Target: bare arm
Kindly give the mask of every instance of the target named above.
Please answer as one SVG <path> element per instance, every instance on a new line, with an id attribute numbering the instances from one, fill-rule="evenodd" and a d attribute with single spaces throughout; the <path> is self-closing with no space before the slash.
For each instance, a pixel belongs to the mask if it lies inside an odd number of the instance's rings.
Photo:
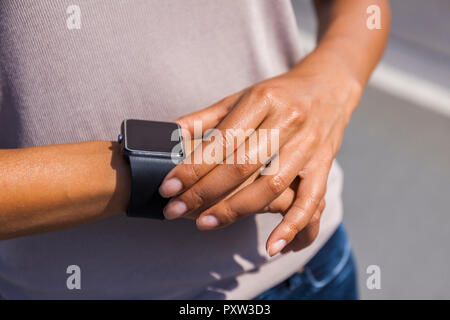
<path id="1" fill-rule="evenodd" d="M 218 202 L 217 200 L 263 166 L 265 162 L 236 164 L 181 164 L 168 174 L 160 189 L 162 196 L 175 198 L 164 208 L 167 219 L 196 216 L 198 228 L 205 230 L 215 229 L 228 225 L 241 218 L 257 212 L 285 191 L 299 175 L 301 179 L 297 188 L 293 204 L 286 210 L 280 211 L 284 216 L 283 220 L 274 230 L 267 240 L 267 249 L 271 256 L 283 250 L 299 250 L 312 243 L 318 233 L 321 214 L 325 206 L 324 202 L 327 180 L 332 163 L 340 147 L 345 127 L 358 104 L 364 88 L 385 47 L 390 26 L 390 12 L 388 1 L 348 0 L 316 0 L 315 5 L 319 20 L 319 40 L 316 49 L 287 73 L 265 80 L 228 97 L 207 108 L 178 119 L 181 126 L 192 131 L 194 121 L 204 120 L 204 129 L 215 128 L 223 132 L 228 129 L 256 130 L 260 128 L 279 129 L 279 152 L 274 154 L 280 168 L 275 173 L 261 177 L 232 196 Z M 366 23 L 368 6 L 378 4 L 381 14 L 381 29 L 368 30 Z M 229 158 L 245 154 L 244 159 L 250 159 L 263 147 L 256 145 L 249 147 L 243 146 L 235 147 L 235 154 L 225 155 Z M 232 141 L 232 135 L 226 141 Z M 198 148 L 197 153 L 204 152 Z"/>
<path id="2" fill-rule="evenodd" d="M 57 230 L 97 220 L 125 211 L 128 203 L 130 184 L 129 169 L 120 152 L 120 147 L 117 143 L 104 141 L 94 141 L 89 142 L 9 150 L 0 150 L 0 239 L 4 239 L 31 234 Z"/>
<path id="3" fill-rule="evenodd" d="M 367 0 L 314 0 L 314 3 L 319 23 L 318 28 L 318 45 L 313 55 L 323 55 L 333 57 L 331 61 L 339 60 L 350 69 L 361 84 L 364 87 L 373 70 L 380 59 L 387 43 L 390 27 L 390 8 L 388 0 L 381 0 L 377 1 Z M 366 25 L 368 15 L 366 11 L 369 6 L 374 4 L 380 7 L 381 17 L 381 29 L 369 30 Z"/>
<path id="4" fill-rule="evenodd" d="M 309 223 L 311 215 L 324 209 L 320 200 L 324 192 L 326 175 L 315 175 L 315 160 L 333 159 L 339 147 L 343 129 L 356 104 L 339 101 L 329 108 L 315 108 L 314 113 L 310 110 L 301 110 L 302 102 L 297 99 L 299 90 L 312 93 L 310 99 L 329 102 L 328 91 L 349 92 L 354 79 L 363 87 L 383 51 L 389 27 L 389 9 L 387 1 L 377 1 L 382 13 L 382 30 L 369 31 L 365 26 L 365 10 L 372 2 L 363 0 L 315 1 L 320 23 L 319 44 L 315 51 L 284 76 L 257 85 L 255 90 L 246 91 L 248 95 L 260 92 L 273 92 L 283 100 L 296 99 L 287 105 L 298 106 L 306 118 L 336 118 L 330 115 L 341 113 L 338 107 L 342 107 L 344 116 L 335 121 L 327 120 L 319 121 L 325 126 L 313 129 L 318 132 L 327 131 L 329 127 L 338 127 L 332 141 L 322 141 L 310 152 L 311 156 L 299 163 L 289 163 L 285 168 L 294 168 L 284 180 L 287 186 L 277 187 L 280 191 L 266 196 L 254 197 L 255 193 L 262 194 L 257 185 L 251 184 L 226 202 L 227 206 L 235 206 L 239 215 L 225 219 L 221 209 L 225 207 L 223 202 L 214 208 L 221 225 L 225 225 L 250 212 L 261 211 L 269 204 L 269 211 L 284 212 L 292 203 L 295 193 L 287 187 L 298 172 L 297 168 L 303 167 L 303 189 L 297 193 L 297 205 L 293 208 L 301 208 L 305 213 L 301 215 L 293 210 L 286 212 L 284 223 L 275 230 L 268 241 L 268 246 L 283 238 L 290 242 L 298 230 Z M 129 168 L 123 159 L 118 144 L 104 141 L 89 142 L 11 150 L 0 150 L 0 240 L 19 236 L 62 229 L 101 219 L 122 212 L 127 208 L 130 190 Z M 221 190 L 223 178 L 217 170 L 203 180 L 207 183 L 201 186 L 194 181 L 185 181 L 182 174 L 185 167 L 181 166 L 170 174 L 168 178 L 176 176 L 183 181 L 184 189 L 173 192 L 162 192 L 167 196 L 177 195 L 188 204 L 189 211 L 197 207 L 189 193 L 189 189 Z M 217 107 L 185 117 L 181 122 L 189 127 L 190 121 L 208 118 L 211 112 L 222 114 L 220 102 Z M 251 118 L 258 113 L 245 106 L 235 107 L 237 113 L 241 110 L 244 115 L 241 119 Z M 294 141 L 293 132 L 299 132 L 298 127 L 290 128 L 279 127 L 289 140 Z M 249 177 L 236 177 L 236 185 L 229 187 L 234 188 Z M 359 93 L 349 93 L 352 102 L 359 100 Z M 299 232 L 304 235 L 315 234 L 318 228 L 314 227 L 312 232 Z M 319 153 L 316 149 L 328 149 L 332 151 Z M 305 208 L 305 202 L 314 204 Z M 208 215 L 208 209 L 201 216 Z M 288 110 L 280 110 L 285 115 Z M 254 203 L 256 198 L 262 203 Z M 286 224 L 294 229 L 285 228 Z M 209 206 L 207 198 L 204 203 Z M 270 206 L 278 201 L 278 205 Z"/>

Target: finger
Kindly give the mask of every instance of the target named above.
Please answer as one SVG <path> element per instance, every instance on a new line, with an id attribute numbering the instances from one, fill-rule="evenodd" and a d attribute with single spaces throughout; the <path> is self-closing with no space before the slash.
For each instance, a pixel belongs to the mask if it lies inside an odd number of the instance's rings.
<path id="1" fill-rule="evenodd" d="M 258 168 L 263 165 L 260 163 L 254 164 L 245 159 L 246 163 L 229 165 L 223 164 L 218 166 L 192 186 L 182 193 L 172 198 L 164 210 L 165 219 L 174 219 L 183 216 L 189 216 L 194 212 L 203 210 L 218 202 L 232 192 L 247 179 L 253 174 L 259 173 Z"/>
<path id="2" fill-rule="evenodd" d="M 245 142 L 247 137 L 258 127 L 265 117 L 268 111 L 269 107 L 266 101 L 257 97 L 253 94 L 246 92 L 239 100 L 236 104 L 217 126 L 210 136 L 211 141 L 206 141 L 189 156 L 185 160 L 184 162 L 174 168 L 165 178 L 159 190 L 162 197 L 172 197 L 187 189 L 199 180 L 227 157 L 234 152 L 239 145 Z M 208 153 L 211 149 L 218 152 L 213 157 L 215 161 L 204 161 L 204 159 L 212 159 Z M 243 135 L 245 139 L 241 139 Z M 236 144 L 234 140 L 238 140 Z"/>
<path id="3" fill-rule="evenodd" d="M 279 213 L 284 212 L 289 209 L 290 206 L 292 205 L 295 198 L 295 191 L 291 188 L 290 187 L 287 189 L 279 196 L 268 205 L 262 209 L 261 213 Z"/>
<path id="4" fill-rule="evenodd" d="M 190 159 L 194 150 L 199 146 L 201 146 L 203 133 L 207 130 L 215 127 L 228 113 L 234 106 L 241 96 L 242 92 L 238 92 L 221 100 L 209 107 L 199 111 L 186 115 L 174 121 L 180 125 L 183 137 L 185 149 L 186 158 Z M 159 188 L 160 195 L 167 197 L 175 193 L 182 188 L 182 182 L 178 179 L 173 179 L 169 180 L 166 178 L 163 183 L 164 185 Z"/>
<path id="5" fill-rule="evenodd" d="M 176 197 L 173 201 L 176 206 L 171 203 L 164 211 L 166 219 L 172 219 L 189 215 L 192 211 L 203 210 L 218 202 L 244 182 L 252 174 L 264 166 L 264 164 L 278 152 L 279 144 L 283 144 L 286 141 L 280 141 L 278 133 L 280 129 L 274 121 L 269 120 L 262 123 L 260 127 L 242 144 L 223 163 L 217 166 L 184 192 Z"/>
<path id="6" fill-rule="evenodd" d="M 331 161 L 325 161 L 327 162 L 315 163 L 314 167 L 310 166 L 309 171 L 305 174 L 300 183 L 297 193 L 297 198 L 292 206 L 283 218 L 280 224 L 276 227 L 268 238 L 266 246 L 269 254 L 272 256 L 276 254 L 280 251 L 308 224 L 319 205 L 325 194 L 328 175 L 331 165 Z"/>
<path id="7" fill-rule="evenodd" d="M 293 203 L 295 199 L 296 191 L 298 189 L 299 181 L 300 181 L 299 177 L 296 177 L 289 187 L 277 198 L 268 205 L 264 207 L 261 211 L 256 213 L 285 213 Z M 235 194 L 258 178 L 260 172 L 255 172 L 252 176 L 227 196 L 226 199 L 229 198 Z M 193 212 L 184 216 L 184 218 L 195 219 L 199 216 L 199 212 Z"/>
<path id="8" fill-rule="evenodd" d="M 281 252 L 286 253 L 290 251 L 297 252 L 304 249 L 309 246 L 314 242 L 318 235 L 320 228 L 320 221 L 323 209 L 318 208 L 305 228 L 298 233 L 294 238 Z"/>
<path id="9" fill-rule="evenodd" d="M 231 110 L 242 95 L 243 91 L 240 91 L 225 98 L 204 109 L 197 111 L 181 117 L 174 121 L 179 124 L 182 129 L 186 130 L 191 138 L 202 138 L 195 135 L 198 134 L 203 134 L 207 130 L 216 127 L 222 120 Z M 195 122 L 201 122 L 201 129 L 197 134 L 196 130 Z"/>
<path id="10" fill-rule="evenodd" d="M 284 212 L 289 209 L 295 199 L 295 191 L 293 188 L 289 187 L 289 188 L 285 190 L 282 194 L 268 205 L 261 210 L 258 214 L 263 213 L 280 213 Z M 191 219 L 196 219 L 198 215 L 193 214 L 189 214 L 184 217 Z"/>
<path id="11" fill-rule="evenodd" d="M 250 177 L 234 190 L 232 191 L 227 195 L 224 197 L 230 197 L 236 193 L 243 188 L 250 184 L 255 180 L 257 179 L 260 173 L 260 169 L 258 171 L 253 173 Z M 171 217 L 171 213 L 168 213 L 169 208 L 173 205 L 173 203 L 177 201 L 177 197 L 173 198 L 172 197 L 168 204 L 164 209 L 164 214 L 167 220 L 168 219 L 172 219 L 175 217 Z M 199 215 L 202 212 L 198 210 L 192 210 L 188 212 L 187 212 L 182 216 L 185 218 L 196 219 Z M 223 199 L 217 199 L 216 202 L 218 202 L 222 200 Z M 186 207 L 184 203 L 182 203 L 182 207 L 183 205 Z"/>
<path id="12" fill-rule="evenodd" d="M 213 229 L 227 225 L 239 219 L 255 212 L 259 212 L 281 194 L 295 179 L 299 171 L 305 164 L 308 160 L 314 148 L 309 141 L 298 142 L 301 137 L 289 142 L 281 148 L 279 155 L 274 158 L 269 166 L 265 171 L 271 173 L 263 176 L 231 197 L 215 205 L 203 212 L 197 220 L 197 226 L 202 230 Z M 216 221 L 216 226 L 211 223 Z"/>

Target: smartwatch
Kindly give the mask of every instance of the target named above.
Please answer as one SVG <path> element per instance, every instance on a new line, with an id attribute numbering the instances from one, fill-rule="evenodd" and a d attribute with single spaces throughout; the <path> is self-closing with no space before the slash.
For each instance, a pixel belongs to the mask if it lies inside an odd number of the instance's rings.
<path id="1" fill-rule="evenodd" d="M 127 215 L 131 217 L 137 217 L 157 219 L 164 219 L 163 210 L 169 199 L 161 197 L 158 190 L 164 178 L 170 170 L 183 160 L 185 156 L 184 151 L 184 145 L 180 126 L 172 122 L 149 121 L 143 120 L 127 119 L 122 122 L 121 128 L 121 132 L 118 139 L 123 154 L 130 166 L 131 172 L 131 195 Z"/>

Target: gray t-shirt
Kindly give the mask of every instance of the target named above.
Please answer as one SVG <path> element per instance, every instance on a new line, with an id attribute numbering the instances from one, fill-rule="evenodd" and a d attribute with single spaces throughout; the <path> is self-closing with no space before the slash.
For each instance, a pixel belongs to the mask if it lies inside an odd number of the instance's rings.
<path id="1" fill-rule="evenodd" d="M 127 118 L 170 120 L 205 107 L 222 98 L 254 83 L 289 70 L 301 57 L 296 23 L 290 1 L 236 0 L 219 1 L 201 0 L 166 0 L 162 1 L 134 0 L 1 0 L 0 8 L 0 148 L 15 148 L 99 139 L 115 141 L 122 119 Z M 253 215 L 221 230 L 200 233 L 192 220 L 157 221 L 128 218 L 122 214 L 94 223 L 62 231 L 8 240 L 0 241 L 0 296 L 7 298 L 228 298 L 249 299 L 283 280 L 306 263 L 331 235 L 341 220 L 340 194 L 342 178 L 339 167 L 335 164 L 330 175 L 325 210 L 318 239 L 307 249 L 269 259 L 265 251 L 265 240 L 280 218 L 278 214 Z M 81 267 L 81 290 L 69 290 L 66 285 L 67 269 L 71 264 Z"/>

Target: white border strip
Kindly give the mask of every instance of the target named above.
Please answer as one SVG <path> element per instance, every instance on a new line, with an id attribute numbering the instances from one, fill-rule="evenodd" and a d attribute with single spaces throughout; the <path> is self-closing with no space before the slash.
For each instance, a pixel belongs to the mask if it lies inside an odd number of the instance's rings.
<path id="1" fill-rule="evenodd" d="M 411 102 L 417 105 L 441 114 L 450 118 L 450 89 L 416 75 L 394 67 L 382 61 L 375 70 L 369 82 L 369 84 L 392 95 Z M 310 33 L 300 30 L 299 32 L 304 51 L 307 53 L 311 52 L 315 46 L 315 39 Z"/>
<path id="2" fill-rule="evenodd" d="M 375 70 L 369 83 L 375 87 L 425 108 L 430 109 L 450 118 L 450 90 L 444 87 L 432 82 L 395 68 L 384 63 L 381 63 Z"/>

